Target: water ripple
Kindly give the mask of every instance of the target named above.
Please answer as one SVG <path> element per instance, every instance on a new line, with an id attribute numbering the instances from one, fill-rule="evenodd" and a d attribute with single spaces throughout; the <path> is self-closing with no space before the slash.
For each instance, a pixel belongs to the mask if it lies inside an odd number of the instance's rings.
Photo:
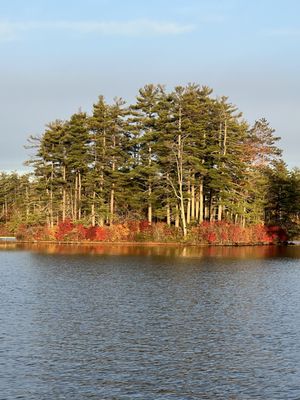
<path id="1" fill-rule="evenodd" d="M 0 332 L 0 400 L 25 399 L 156 399 L 160 400 L 195 399 L 300 399 L 300 258 L 284 256 L 282 248 L 277 258 L 273 248 L 272 257 L 170 257 L 168 248 L 168 258 L 162 253 L 154 255 L 128 254 L 124 255 L 50 254 L 28 251 L 1 251 Z"/>

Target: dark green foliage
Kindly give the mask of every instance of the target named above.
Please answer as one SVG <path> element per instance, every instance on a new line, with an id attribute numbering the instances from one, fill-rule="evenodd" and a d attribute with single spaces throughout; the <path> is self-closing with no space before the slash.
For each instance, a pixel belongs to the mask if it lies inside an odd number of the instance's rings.
<path id="1" fill-rule="evenodd" d="M 241 226 L 266 223 L 284 226 L 295 232 L 298 225 L 300 202 L 300 179 L 298 170 L 288 171 L 281 159 L 281 151 L 276 145 L 278 138 L 265 119 L 258 120 L 251 128 L 243 119 L 240 112 L 225 97 L 213 98 L 211 88 L 194 84 L 179 86 L 168 93 L 163 86 L 150 84 L 140 89 L 135 103 L 128 107 L 122 99 L 117 98 L 109 105 L 101 95 L 89 115 L 80 111 L 71 116 L 68 121 L 55 121 L 47 125 L 42 135 L 37 138 L 31 137 L 29 145 L 35 149 L 34 157 L 28 162 L 33 168 L 33 177 L 1 174 L 0 204 L 2 208 L 1 223 L 17 221 L 30 225 L 44 223 L 51 227 L 70 219 L 75 223 L 96 226 L 117 224 L 127 220 L 146 220 L 148 224 L 164 222 L 173 229 L 181 229 L 186 238 L 192 228 L 204 222 L 224 221 Z"/>

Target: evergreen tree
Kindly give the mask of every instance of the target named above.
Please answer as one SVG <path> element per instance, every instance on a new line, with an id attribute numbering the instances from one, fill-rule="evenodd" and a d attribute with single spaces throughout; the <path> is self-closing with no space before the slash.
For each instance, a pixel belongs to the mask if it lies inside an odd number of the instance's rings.
<path id="1" fill-rule="evenodd" d="M 80 111 L 76 113 L 67 121 L 55 121 L 48 124 L 40 137 L 30 137 L 30 145 L 35 149 L 34 157 L 27 163 L 35 169 L 32 177 L 4 174 L 0 175 L 0 200 L 2 224 L 17 219 L 28 224 L 35 222 L 51 227 L 67 218 L 93 226 L 115 223 L 130 219 L 147 219 L 149 225 L 156 221 L 162 221 L 181 229 L 183 236 L 187 237 L 191 227 L 205 221 L 223 220 L 242 225 L 254 223 L 278 224 L 293 229 L 299 224 L 299 170 L 288 171 L 281 159 L 281 151 L 277 146 L 278 139 L 266 119 L 260 119 L 250 128 L 236 107 L 231 104 L 226 97 L 214 98 L 210 88 L 193 84 L 175 87 L 170 93 L 160 85 L 148 84 L 139 90 L 135 103 L 128 108 L 122 99 L 117 98 L 109 105 L 101 95 L 94 105 L 90 116 Z M 26 204 L 22 211 L 21 203 L 25 198 Z"/>
<path id="2" fill-rule="evenodd" d="M 150 226 L 152 224 L 153 212 L 153 204 L 157 203 L 158 194 L 156 190 L 159 182 L 159 177 L 158 173 L 159 169 L 157 156 L 156 152 L 157 148 L 158 134 L 157 122 L 158 114 L 158 108 L 160 100 L 163 95 L 163 86 L 157 85 L 149 84 L 139 90 L 136 104 L 131 106 L 130 130 L 133 136 L 132 144 L 135 148 L 133 168 L 135 169 L 131 173 L 138 179 L 139 189 L 139 201 L 147 204 L 147 219 Z"/>
<path id="3" fill-rule="evenodd" d="M 66 166 L 68 173 L 68 181 L 70 185 L 70 202 L 72 218 L 74 221 L 82 219 L 83 214 L 83 210 L 85 211 L 86 202 L 84 196 L 84 192 L 86 183 L 85 179 L 89 164 L 91 162 L 90 157 L 89 146 L 90 142 L 88 122 L 86 113 L 80 111 L 72 115 L 69 121 L 66 121 L 64 143 L 68 149 L 66 156 Z"/>

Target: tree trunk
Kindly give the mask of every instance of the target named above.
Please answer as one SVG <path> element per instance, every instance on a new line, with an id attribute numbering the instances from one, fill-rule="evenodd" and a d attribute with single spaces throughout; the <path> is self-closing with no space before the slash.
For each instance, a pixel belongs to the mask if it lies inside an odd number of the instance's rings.
<path id="1" fill-rule="evenodd" d="M 187 232 L 186 219 L 184 203 L 183 182 L 183 147 L 181 131 L 182 116 L 181 115 L 181 106 L 179 109 L 179 115 L 178 128 L 179 132 L 178 137 L 178 145 L 177 158 L 178 156 L 177 165 L 177 173 L 179 189 L 180 205 L 180 210 L 182 226 L 183 233 L 184 239 L 187 235 Z"/>
<path id="2" fill-rule="evenodd" d="M 196 221 L 199 221 L 199 195 L 198 192 L 196 196 L 195 211 L 195 217 Z"/>
<path id="3" fill-rule="evenodd" d="M 191 220 L 194 221 L 195 219 L 195 185 L 194 183 L 195 175 L 193 175 L 193 180 L 191 188 Z"/>
<path id="4" fill-rule="evenodd" d="M 5 207 L 5 222 L 9 221 L 8 220 L 8 205 L 7 196 L 5 196 L 4 209 Z"/>
<path id="5" fill-rule="evenodd" d="M 179 212 L 179 208 L 178 204 L 176 204 L 176 208 L 175 223 L 175 228 L 179 228 L 180 221 Z"/>
<path id="6" fill-rule="evenodd" d="M 63 180 L 62 197 L 62 221 L 64 222 L 66 218 L 66 168 L 64 164 L 63 169 Z"/>
<path id="7" fill-rule="evenodd" d="M 148 223 L 151 227 L 152 221 L 152 204 L 150 198 L 151 198 L 152 188 L 151 184 L 149 184 L 148 191 L 149 200 L 148 205 Z"/>
<path id="8" fill-rule="evenodd" d="M 189 224 L 191 220 L 191 183 L 189 178 L 188 185 L 188 196 L 187 207 L 186 220 L 187 224 Z"/>
<path id="9" fill-rule="evenodd" d="M 104 167 L 105 166 L 101 165 L 100 186 L 100 195 L 101 207 L 99 219 L 99 226 L 102 227 L 104 226 L 104 220 L 103 209 L 104 201 L 103 196 L 104 178 Z"/>
<path id="10" fill-rule="evenodd" d="M 152 185 L 150 176 L 149 175 L 148 182 L 148 223 L 151 227 L 152 221 L 152 201 L 151 197 L 152 193 Z M 151 146 L 149 146 L 148 153 L 149 153 L 148 164 L 149 168 L 151 167 L 152 159 L 152 151 Z"/>
<path id="11" fill-rule="evenodd" d="M 76 221 L 77 219 L 78 202 L 78 177 L 76 172 L 75 179 L 74 196 L 73 216 L 73 220 Z"/>
<path id="12" fill-rule="evenodd" d="M 187 227 L 186 222 L 185 209 L 184 205 L 183 194 L 181 196 L 180 203 L 181 217 L 182 223 L 182 227 L 184 239 L 187 235 Z"/>
<path id="13" fill-rule="evenodd" d="M 220 125 L 220 135 L 219 133 L 220 148 L 224 150 L 220 151 L 222 153 L 223 157 L 225 157 L 227 152 L 227 121 L 225 117 L 224 124 L 224 131 L 223 142 L 222 139 L 222 122 Z M 218 208 L 217 220 L 220 221 L 222 220 L 223 210 L 224 208 L 222 204 L 220 204 L 222 201 L 222 190 L 220 190 L 220 192 Z M 224 168 L 224 160 L 222 163 L 222 167 Z"/>
<path id="14" fill-rule="evenodd" d="M 110 196 L 110 217 L 109 221 L 110 225 L 112 225 L 114 220 L 115 198 L 115 185 L 113 182 L 112 184 Z M 112 163 L 112 171 L 114 174 L 114 172 L 116 168 L 115 156 L 113 156 Z M 116 138 L 114 134 L 113 136 L 113 149 L 117 148 L 116 147 Z"/>
<path id="15" fill-rule="evenodd" d="M 244 207 L 243 211 L 244 211 L 242 218 L 242 227 L 245 228 L 246 224 L 246 220 L 245 213 L 246 215 L 246 210 Z"/>
<path id="16" fill-rule="evenodd" d="M 81 174 L 79 171 L 78 176 L 78 220 L 82 219 L 81 218 L 81 213 L 82 209 L 81 202 L 82 186 L 81 179 Z"/>
<path id="17" fill-rule="evenodd" d="M 234 224 L 235 222 L 236 226 L 238 222 L 238 214 L 235 214 Z"/>
<path id="18" fill-rule="evenodd" d="M 49 224 L 52 229 L 54 225 L 53 214 L 53 194 L 52 185 L 49 192 L 49 199 L 50 197 L 49 206 Z"/>
<path id="19" fill-rule="evenodd" d="M 53 187 L 54 171 L 54 167 L 52 162 L 51 165 L 51 172 L 50 183 L 49 200 L 49 224 L 52 229 L 54 225 L 53 214 Z"/>
<path id="20" fill-rule="evenodd" d="M 217 218 L 219 222 L 220 221 L 222 220 L 223 207 L 220 203 L 218 206 L 218 214 Z"/>
<path id="21" fill-rule="evenodd" d="M 110 225 L 114 224 L 113 223 L 114 217 L 114 195 L 115 193 L 114 188 L 114 184 L 112 184 L 112 187 L 110 195 Z"/>
<path id="22" fill-rule="evenodd" d="M 91 208 L 91 222 L 93 227 L 95 227 L 96 223 L 95 208 L 95 202 L 96 194 L 94 190 L 93 193 L 93 198 Z"/>
<path id="23" fill-rule="evenodd" d="M 214 213 L 213 200 L 212 191 L 210 191 L 209 202 L 209 221 L 212 222 L 214 218 Z"/>
<path id="24" fill-rule="evenodd" d="M 207 203 L 207 198 L 206 201 L 204 209 L 204 218 L 205 220 L 209 220 L 209 205 Z"/>
<path id="25" fill-rule="evenodd" d="M 170 205 L 168 201 L 166 208 L 167 212 L 167 225 L 170 226 L 171 226 L 171 218 Z"/>
<path id="26" fill-rule="evenodd" d="M 200 178 L 199 189 L 199 218 L 198 220 L 200 224 L 202 223 L 204 218 L 203 219 L 204 203 L 203 186 L 203 178 Z"/>
<path id="27" fill-rule="evenodd" d="M 29 189 L 27 185 L 26 187 L 26 221 L 28 221 L 29 216 L 30 212 L 29 203 Z"/>

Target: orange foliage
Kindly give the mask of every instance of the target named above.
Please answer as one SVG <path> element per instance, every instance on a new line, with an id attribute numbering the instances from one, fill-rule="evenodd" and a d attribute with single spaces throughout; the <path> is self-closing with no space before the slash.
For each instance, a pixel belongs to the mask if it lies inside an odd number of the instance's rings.
<path id="1" fill-rule="evenodd" d="M 34 226 L 28 227 L 24 224 L 20 225 L 15 233 L 16 237 L 20 240 L 32 240 L 37 241 L 46 240 L 69 241 L 95 241 L 104 242 L 135 241 L 172 242 L 182 240 L 182 235 L 179 229 L 161 222 L 155 224 L 149 225 L 148 221 L 144 221 L 130 220 L 110 226 L 98 227 L 90 226 L 86 227 L 81 224 L 75 224 L 69 219 L 52 228 L 45 226 Z M 267 244 L 287 241 L 287 234 L 281 227 L 275 226 L 254 225 L 245 227 L 224 221 L 219 221 L 211 222 L 205 221 L 201 224 L 191 228 L 189 233 L 188 242 L 196 244 L 225 245 L 260 244 Z"/>
<path id="2" fill-rule="evenodd" d="M 232 244 L 268 244 L 286 240 L 287 238 L 285 232 L 282 228 L 272 229 L 263 225 L 255 225 L 244 227 L 223 221 L 217 222 L 209 222 L 205 221 L 196 228 L 193 229 L 194 236 L 197 233 L 197 241 L 201 243 L 218 244 L 223 244 L 227 245 Z"/>
<path id="3" fill-rule="evenodd" d="M 57 226 L 55 237 L 58 240 L 64 240 L 69 233 L 73 231 L 74 226 L 71 220 L 69 219 L 64 220 L 66 221 L 61 221 Z"/>

